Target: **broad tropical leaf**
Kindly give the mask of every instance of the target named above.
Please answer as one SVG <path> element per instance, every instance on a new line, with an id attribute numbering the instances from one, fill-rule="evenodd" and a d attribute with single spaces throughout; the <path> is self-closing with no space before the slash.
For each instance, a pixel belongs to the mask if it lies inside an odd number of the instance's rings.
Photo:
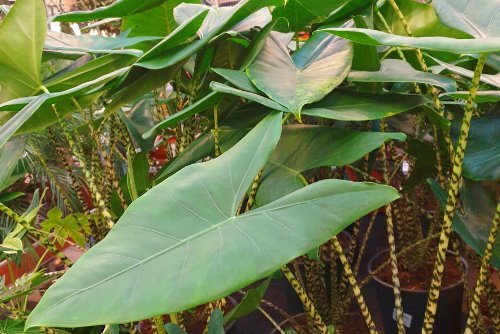
<path id="1" fill-rule="evenodd" d="M 75 327 L 93 324 L 122 323 L 186 309 L 226 295 L 260 278 L 266 277 L 291 259 L 326 241 L 358 218 L 398 197 L 397 192 L 391 187 L 365 183 L 331 180 L 316 183 L 259 209 L 237 216 L 236 211 L 249 186 L 275 147 L 281 131 L 281 113 L 273 113 L 258 125 L 234 147 L 217 158 L 202 164 L 195 164 L 185 168 L 152 189 L 132 204 L 107 237 L 88 252 L 60 279 L 48 290 L 27 321 L 27 328 L 38 326 Z M 120 309 L 120 312 L 105 312 L 111 309 Z"/>
<path id="2" fill-rule="evenodd" d="M 406 136 L 402 133 L 362 132 L 321 126 L 305 125 L 290 125 L 284 127 L 281 138 L 274 152 L 263 169 L 263 173 L 256 197 L 256 205 L 262 206 L 304 187 L 304 178 L 300 173 L 322 166 L 341 166 L 355 162 L 373 150 L 379 148 L 385 141 L 393 139 L 405 140 Z"/>
<path id="3" fill-rule="evenodd" d="M 0 103 L 19 97 L 31 95 L 41 87 L 42 82 L 40 72 L 43 47 L 47 28 L 46 19 L 45 6 L 43 0 L 18 0 L 14 5 L 0 26 Z"/>
<path id="4" fill-rule="evenodd" d="M 349 41 L 326 34 L 314 34 L 300 49 L 290 56 L 287 48 L 278 37 L 277 33 L 271 33 L 266 41 L 264 46 L 257 57 L 247 70 L 247 74 L 257 88 L 266 94 L 273 100 L 284 106 L 291 112 L 299 118 L 302 107 L 306 104 L 319 101 L 341 83 L 348 74 L 352 61 L 353 46 Z"/>
<path id="5" fill-rule="evenodd" d="M 353 41 L 359 43 L 376 46 L 383 45 L 398 47 L 406 47 L 417 48 L 461 54 L 464 53 L 483 53 L 496 52 L 500 50 L 500 37 L 490 37 L 479 39 L 462 39 L 443 37 L 410 37 L 391 34 L 375 30 L 358 28 L 349 28 L 321 27 L 315 33 L 328 32 Z"/>
<path id="6" fill-rule="evenodd" d="M 452 78 L 432 73 L 415 70 L 408 62 L 395 59 L 387 59 L 382 62 L 379 71 L 351 71 L 346 79 L 357 82 L 413 82 L 424 83 L 435 86 L 441 87 L 447 91 L 456 91 L 457 87 L 456 83 Z"/>
<path id="7" fill-rule="evenodd" d="M 467 33 L 476 38 L 496 37 L 500 37 L 500 26 L 498 22 L 500 10 L 500 1 L 496 0 L 433 0 L 432 4 L 441 22 L 448 26 Z"/>

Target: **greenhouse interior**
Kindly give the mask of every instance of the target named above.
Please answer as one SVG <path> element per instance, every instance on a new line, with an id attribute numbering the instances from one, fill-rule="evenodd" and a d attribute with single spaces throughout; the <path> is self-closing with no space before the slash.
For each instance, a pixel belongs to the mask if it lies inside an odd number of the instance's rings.
<path id="1" fill-rule="evenodd" d="M 0 0 L 0 334 L 454 334 L 500 334 L 500 244 L 497 240 L 500 218 L 500 0 Z"/>

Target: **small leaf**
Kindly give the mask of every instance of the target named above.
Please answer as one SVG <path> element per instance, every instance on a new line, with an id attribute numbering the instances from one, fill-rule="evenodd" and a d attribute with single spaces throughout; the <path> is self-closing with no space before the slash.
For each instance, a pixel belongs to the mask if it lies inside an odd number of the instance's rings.
<path id="1" fill-rule="evenodd" d="M 223 325 L 223 316 L 222 312 L 219 308 L 215 308 L 210 316 L 210 317 L 207 330 L 207 334 L 223 334 L 225 333 Z"/>
<path id="2" fill-rule="evenodd" d="M 457 91 L 456 81 L 448 77 L 427 72 L 415 70 L 410 64 L 405 61 L 394 59 L 387 59 L 382 61 L 380 69 L 377 71 L 351 71 L 348 76 L 347 79 L 351 81 L 360 82 L 411 82 L 424 83 L 435 86 L 441 87 L 447 91 Z"/>

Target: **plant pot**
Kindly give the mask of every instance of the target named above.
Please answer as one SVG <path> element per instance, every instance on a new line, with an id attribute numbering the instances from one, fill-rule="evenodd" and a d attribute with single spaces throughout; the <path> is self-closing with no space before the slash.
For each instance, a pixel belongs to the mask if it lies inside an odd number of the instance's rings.
<path id="1" fill-rule="evenodd" d="M 462 311 L 463 281 L 461 278 L 455 282 L 441 288 L 436 315 L 433 334 L 445 334 L 460 333 Z M 420 333 L 423 325 L 424 315 L 428 297 L 428 289 L 409 289 L 402 286 L 401 293 L 403 307 L 405 328 L 407 334 Z M 374 276 L 373 281 L 378 298 L 380 309 L 380 313 L 384 328 L 385 334 L 398 333 L 395 312 L 393 285 L 382 280 L 378 277 Z M 389 251 L 385 250 L 376 254 L 370 261 L 368 265 L 369 272 L 372 273 L 377 263 Z M 467 272 L 467 262 L 461 257 L 465 269 Z M 430 280 L 432 272 L 427 275 L 427 279 Z"/>

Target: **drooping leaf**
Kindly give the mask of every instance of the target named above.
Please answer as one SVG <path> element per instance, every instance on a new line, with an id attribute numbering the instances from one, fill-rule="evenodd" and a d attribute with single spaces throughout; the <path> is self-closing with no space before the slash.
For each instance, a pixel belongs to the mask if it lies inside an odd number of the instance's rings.
<path id="1" fill-rule="evenodd" d="M 496 102 L 500 101 L 500 91 L 478 91 L 476 94 L 476 98 L 475 102 L 478 103 L 483 103 Z M 456 92 L 446 92 L 439 95 L 442 96 L 449 96 L 465 100 L 467 99 L 469 95 L 469 91 L 458 91 Z"/>
<path id="2" fill-rule="evenodd" d="M 483 256 L 492 222 L 495 214 L 495 205 L 489 195 L 481 185 L 481 183 L 466 180 L 460 191 L 460 196 L 463 206 L 464 214 L 459 210 L 455 210 L 453 221 L 453 229 L 479 256 Z M 435 180 L 429 178 L 428 182 L 438 201 L 442 209 L 445 209 L 447 194 Z M 496 241 L 493 250 L 493 255 L 491 259 L 491 263 L 496 269 L 500 269 L 500 242 Z"/>
<path id="3" fill-rule="evenodd" d="M 81 22 L 101 19 L 125 17 L 153 8 L 162 4 L 166 0 L 145 0 L 138 2 L 134 0 L 118 0 L 109 5 L 97 8 L 91 11 L 76 11 L 60 14 L 53 18 L 54 21 L 67 22 Z"/>
<path id="4" fill-rule="evenodd" d="M 40 95 L 20 98 L 16 99 L 0 104 L 0 110 L 14 111 L 17 110 L 24 109 L 33 102 L 39 100 L 43 97 L 46 104 L 50 105 L 58 101 L 70 99 L 73 97 L 80 97 L 89 91 L 96 92 L 95 88 L 104 84 L 114 78 L 126 72 L 129 69 L 126 67 L 113 71 L 98 78 L 81 84 L 66 90 L 52 93 L 44 93 Z"/>
<path id="5" fill-rule="evenodd" d="M 147 98 L 140 100 L 129 110 L 125 112 L 122 111 L 118 111 L 118 115 L 127 128 L 131 136 L 140 148 L 142 152 L 149 152 L 153 147 L 155 138 L 152 136 L 145 139 L 141 136 L 146 132 L 154 125 L 154 120 L 151 111 L 155 106 L 155 101 L 151 98 Z"/>
<path id="6" fill-rule="evenodd" d="M 401 133 L 363 132 L 320 126 L 306 125 L 290 125 L 284 127 L 282 135 L 276 149 L 263 169 L 263 173 L 256 197 L 256 204 L 260 206 L 265 205 L 305 186 L 301 173 L 311 169 L 323 166 L 341 166 L 355 162 L 371 151 L 378 148 L 386 141 L 392 139 L 405 140 L 406 136 Z"/>
<path id="7" fill-rule="evenodd" d="M 225 79 L 230 83 L 238 88 L 252 93 L 259 94 L 259 91 L 248 77 L 245 72 L 227 69 L 221 68 L 212 68 L 212 72 L 213 71 Z"/>
<path id="8" fill-rule="evenodd" d="M 25 143 L 27 138 L 20 136 L 21 137 L 14 138 L 10 141 L 5 144 L 0 150 L 0 192 L 2 192 L 6 187 L 10 186 L 10 181 L 11 175 L 17 165 L 18 161 L 24 152 Z"/>
<path id="9" fill-rule="evenodd" d="M 500 2 L 496 0 L 476 0 L 472 1 L 468 0 L 433 0 L 432 4 L 441 22 L 448 26 L 467 33 L 479 39 L 489 37 L 500 37 L 500 27 L 498 23 L 498 14 L 500 11 Z"/>
<path id="10" fill-rule="evenodd" d="M 251 313 L 253 311 L 258 308 L 266 292 L 270 282 L 271 278 L 268 278 L 258 285 L 258 286 L 247 291 L 241 302 L 234 308 L 227 313 L 224 317 L 224 323 L 227 324 L 244 316 Z"/>
<path id="11" fill-rule="evenodd" d="M 88 53 L 101 54 L 126 54 L 138 57 L 142 55 L 143 51 L 135 49 L 126 49 L 125 47 L 134 45 L 145 41 L 158 40 L 160 37 L 151 36 L 129 37 L 125 34 L 122 34 L 114 37 L 110 37 L 89 35 L 82 35 L 78 36 L 59 32 L 49 32 L 45 42 L 44 49 L 48 51 L 75 54 L 84 54 Z"/>
<path id="12" fill-rule="evenodd" d="M 16 1 L 9 13 L 0 25 L 0 103 L 5 101 L 24 96 L 28 96 L 32 94 L 40 88 L 42 82 L 40 72 L 43 46 L 47 29 L 45 7 L 43 0 L 20 0 Z"/>
<path id="13" fill-rule="evenodd" d="M 296 52 L 291 57 L 286 47 L 275 33 L 271 33 L 267 39 L 263 48 L 257 57 L 247 70 L 247 74 L 254 84 L 258 88 L 272 99 L 282 105 L 299 118 L 302 107 L 306 104 L 319 101 L 341 83 L 347 75 L 351 65 L 353 48 L 352 43 L 328 34 L 315 34 Z"/>
<path id="14" fill-rule="evenodd" d="M 406 47 L 417 48 L 461 54 L 464 53 L 479 53 L 498 52 L 500 49 L 500 37 L 490 37 L 479 39 L 462 39 L 443 37 L 438 36 L 434 37 L 410 37 L 391 34 L 375 30 L 358 28 L 349 28 L 321 27 L 315 33 L 328 32 L 353 41 L 359 43 L 376 46 L 383 45 L 398 47 Z"/>
<path id="15" fill-rule="evenodd" d="M 223 325 L 223 316 L 222 312 L 219 308 L 215 308 L 211 313 L 207 329 L 207 334 L 223 334 L 225 333 Z"/>
<path id="16" fill-rule="evenodd" d="M 364 121 L 389 117 L 422 105 L 428 102 L 425 97 L 421 95 L 390 94 L 378 94 L 360 93 L 342 89 L 335 90 L 321 101 L 310 105 L 304 109 L 303 114 L 331 119 L 347 121 Z"/>
<path id="17" fill-rule="evenodd" d="M 458 66 L 444 62 L 434 57 L 430 57 L 436 62 L 443 68 L 455 73 L 459 74 L 468 78 L 473 78 L 474 72 L 459 66 Z M 500 88 L 500 73 L 495 74 L 481 74 L 480 79 L 483 82 Z"/>
<path id="18" fill-rule="evenodd" d="M 44 81 L 44 85 L 49 91 L 54 92 L 66 90 L 70 89 L 74 87 L 96 79 L 104 75 L 114 71 L 128 66 L 136 59 L 134 56 L 118 54 L 110 54 L 98 58 L 85 63 L 80 66 L 75 66 L 71 65 Z"/>
<path id="19" fill-rule="evenodd" d="M 47 93 L 42 95 L 38 96 L 26 105 L 22 110 L 18 112 L 5 123 L 0 127 L 0 150 L 7 142 L 26 121 L 32 116 L 45 101 L 47 98 Z"/>
<path id="20" fill-rule="evenodd" d="M 328 240 L 356 219 L 398 197 L 394 188 L 372 184 L 333 180 L 319 182 L 259 209 L 236 217 L 236 211 L 248 188 L 276 145 L 281 131 L 281 113 L 274 113 L 265 119 L 235 146 L 217 158 L 208 162 L 187 167 L 158 185 L 134 202 L 106 238 L 81 257 L 72 268 L 47 291 L 28 319 L 26 327 L 41 326 L 74 327 L 94 324 L 127 322 L 151 317 L 158 314 L 177 312 L 226 295 L 258 279 L 269 275 L 289 260 Z M 102 312 L 118 307 L 120 312 Z M 96 270 L 96 263 L 106 264 Z M 61 318 L 61 309 L 67 316 Z"/>
<path id="21" fill-rule="evenodd" d="M 500 155 L 500 148 L 498 145 L 500 138 L 500 117 L 481 117 L 472 119 L 463 164 L 463 176 L 473 180 L 490 180 L 492 181 L 500 179 L 500 166 L 498 162 Z M 458 138 L 460 131 L 460 124 L 455 121 L 450 131 L 453 138 Z"/>
<path id="22" fill-rule="evenodd" d="M 221 98 L 220 94 L 216 92 L 213 92 L 197 101 L 191 105 L 160 122 L 155 125 L 143 135 L 143 138 L 148 138 L 152 136 L 157 130 L 169 127 L 176 126 L 180 122 L 196 114 L 206 110 L 215 106 L 219 102 Z"/>
<path id="23" fill-rule="evenodd" d="M 445 76 L 416 70 L 406 61 L 394 59 L 387 59 L 382 62 L 379 71 L 351 71 L 346 79 L 357 82 L 413 82 L 424 83 L 435 86 L 441 87 L 447 91 L 456 91 L 457 87 L 455 80 Z"/>

